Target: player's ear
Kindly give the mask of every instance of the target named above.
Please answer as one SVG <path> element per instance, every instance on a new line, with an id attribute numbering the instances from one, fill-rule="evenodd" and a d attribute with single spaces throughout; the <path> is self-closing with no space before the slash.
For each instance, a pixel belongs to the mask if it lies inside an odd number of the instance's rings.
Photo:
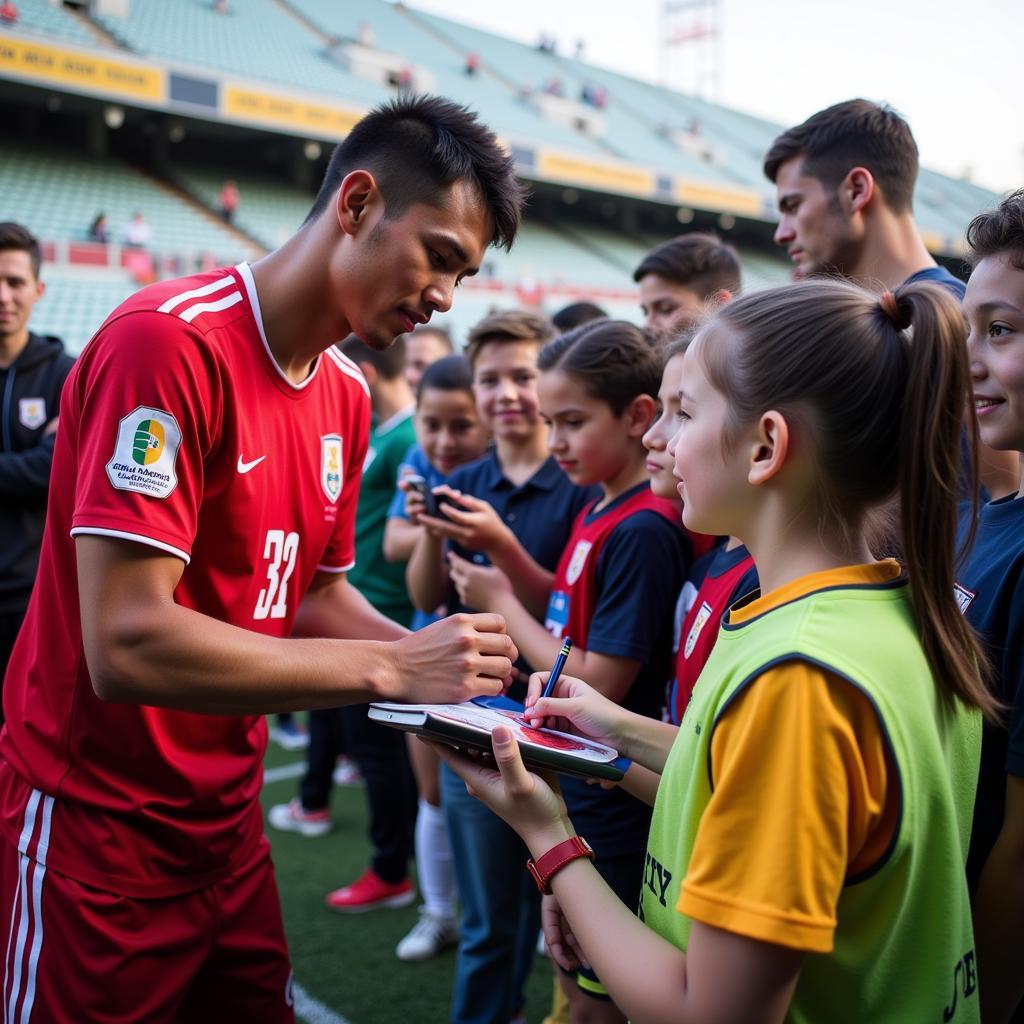
<path id="1" fill-rule="evenodd" d="M 380 193 L 374 177 L 368 170 L 355 170 L 346 175 L 338 190 L 335 207 L 337 221 L 343 232 L 349 235 L 355 235 L 366 221 L 368 213 L 376 203 L 380 201 Z"/>
<path id="2" fill-rule="evenodd" d="M 863 211 L 873 197 L 875 189 L 875 184 L 873 176 L 870 170 L 860 165 L 850 170 L 839 187 L 839 192 L 849 212 L 856 213 Z"/>

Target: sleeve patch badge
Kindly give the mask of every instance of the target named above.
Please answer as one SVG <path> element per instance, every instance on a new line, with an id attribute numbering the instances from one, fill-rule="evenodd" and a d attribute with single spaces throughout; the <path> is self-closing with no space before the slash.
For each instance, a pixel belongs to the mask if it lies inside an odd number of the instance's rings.
<path id="1" fill-rule="evenodd" d="M 173 415 L 166 411 L 150 407 L 140 406 L 120 420 L 114 452 L 105 469 L 114 489 L 129 491 L 163 499 L 172 493 L 178 483 L 174 466 L 181 440 L 181 431 Z"/>

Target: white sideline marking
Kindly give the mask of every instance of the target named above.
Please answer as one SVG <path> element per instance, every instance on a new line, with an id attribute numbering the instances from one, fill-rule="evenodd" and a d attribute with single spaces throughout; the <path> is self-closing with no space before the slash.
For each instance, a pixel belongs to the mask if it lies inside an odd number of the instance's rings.
<path id="1" fill-rule="evenodd" d="M 272 768 L 264 769 L 263 780 L 264 784 L 268 784 L 287 779 L 299 777 L 304 774 L 306 767 L 305 762 L 297 762 Z"/>
<path id="2" fill-rule="evenodd" d="M 296 982 L 293 987 L 294 997 L 294 1007 L 297 1018 L 304 1021 L 308 1024 L 351 1024 L 347 1019 L 309 995 L 301 985 Z"/>

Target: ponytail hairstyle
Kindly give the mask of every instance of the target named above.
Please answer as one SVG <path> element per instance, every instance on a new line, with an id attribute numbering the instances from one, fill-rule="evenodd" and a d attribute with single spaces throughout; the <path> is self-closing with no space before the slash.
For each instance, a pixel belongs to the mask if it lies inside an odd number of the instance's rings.
<path id="1" fill-rule="evenodd" d="M 727 447 L 767 409 L 777 409 L 812 439 L 820 483 L 819 504 L 824 525 L 850 532 L 863 527 L 865 517 L 896 496 L 899 500 L 903 558 L 911 581 L 913 612 L 922 647 L 943 701 L 951 707 L 956 699 L 993 717 L 998 706 L 983 679 L 985 660 L 975 635 L 954 599 L 954 561 L 958 492 L 963 476 L 963 437 L 969 440 L 973 493 L 977 494 L 977 426 L 970 412 L 972 394 L 964 319 L 956 300 L 941 286 L 925 282 L 906 285 L 878 297 L 849 282 L 815 280 L 740 297 L 714 313 L 692 343 L 714 387 L 729 399 L 730 411 L 722 442 Z"/>
<path id="2" fill-rule="evenodd" d="M 558 369 L 576 380 L 593 397 L 608 405 L 615 416 L 620 416 L 633 400 L 640 395 L 648 395 L 656 400 L 661 381 L 662 357 L 655 344 L 639 327 L 625 321 L 597 320 L 583 325 L 560 336 L 543 348 L 538 356 L 538 369 L 543 372 Z"/>

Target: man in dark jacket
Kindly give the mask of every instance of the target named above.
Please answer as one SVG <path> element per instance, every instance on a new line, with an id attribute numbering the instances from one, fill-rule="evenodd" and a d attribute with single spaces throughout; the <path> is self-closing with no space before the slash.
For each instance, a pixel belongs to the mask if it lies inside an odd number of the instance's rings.
<path id="1" fill-rule="evenodd" d="M 58 338 L 33 334 L 27 328 L 33 306 L 43 296 L 44 286 L 39 277 L 41 255 L 38 241 L 19 223 L 0 223 L 0 681 L 26 610 L 36 573 L 46 511 L 48 487 L 59 411 L 60 392 L 74 361 Z"/>

